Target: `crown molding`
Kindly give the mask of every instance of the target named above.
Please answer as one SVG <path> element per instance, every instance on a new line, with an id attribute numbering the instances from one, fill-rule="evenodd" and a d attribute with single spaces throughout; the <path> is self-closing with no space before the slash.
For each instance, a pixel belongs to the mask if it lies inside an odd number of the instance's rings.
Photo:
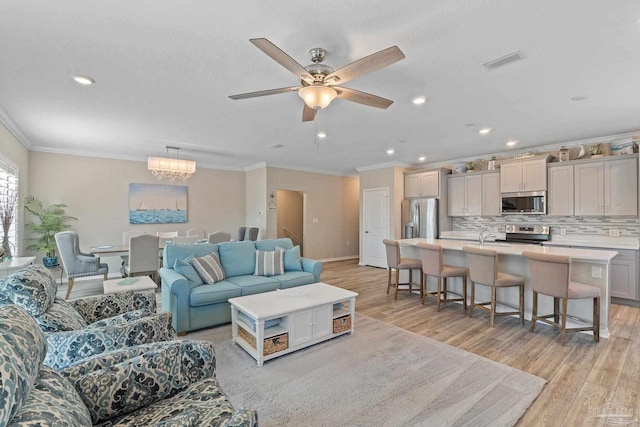
<path id="1" fill-rule="evenodd" d="M 24 133 L 19 125 L 15 122 L 1 104 L 0 107 L 0 121 L 9 131 L 27 150 L 33 150 L 33 145 L 29 139 Z"/>

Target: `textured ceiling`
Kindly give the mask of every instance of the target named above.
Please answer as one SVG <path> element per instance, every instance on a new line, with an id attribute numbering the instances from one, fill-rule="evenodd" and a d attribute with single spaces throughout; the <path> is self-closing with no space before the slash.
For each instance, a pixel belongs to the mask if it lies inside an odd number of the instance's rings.
<path id="1" fill-rule="evenodd" d="M 182 146 L 181 157 L 195 159 L 199 166 L 240 170 L 265 161 L 266 165 L 349 175 L 359 169 L 392 162 L 416 166 L 419 155 L 426 155 L 429 163 L 506 151 L 505 143 L 512 138 L 519 141 L 513 150 L 640 131 L 640 2 L 634 0 L 598 1 L 594 0 L 412 1 L 395 2 L 376 0 L 319 3 L 305 0 L 266 1 L 70 0 L 59 1 L 3 0 L 0 4 L 0 118 L 31 150 L 99 156 L 145 161 L 148 155 L 164 155 L 166 145 Z M 302 101 L 295 93 L 233 101 L 227 95 L 297 85 L 296 78 L 249 42 L 252 37 L 266 37 L 304 66 L 308 64 L 307 50 L 320 46 L 327 51 L 326 63 L 335 69 L 374 52 L 397 44 L 407 58 L 382 70 L 351 80 L 345 86 L 396 101 L 386 111 L 337 99 L 318 114 L 316 122 L 301 123 Z M 525 59 L 488 72 L 481 64 L 518 49 Z M 80 87 L 69 78 L 73 74 L 91 75 L 97 82 L 91 87 Z M 428 97 L 424 106 L 414 106 L 410 100 L 419 94 Z M 478 135 L 478 129 L 487 126 L 494 129 L 488 136 Z M 328 137 L 315 143 L 317 131 L 325 131 Z M 387 148 L 396 148 L 393 156 L 386 155 Z"/>

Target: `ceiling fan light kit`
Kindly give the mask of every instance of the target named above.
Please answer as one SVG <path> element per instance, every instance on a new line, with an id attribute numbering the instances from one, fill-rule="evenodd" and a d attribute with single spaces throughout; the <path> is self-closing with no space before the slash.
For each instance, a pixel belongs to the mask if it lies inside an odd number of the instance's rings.
<path id="1" fill-rule="evenodd" d="M 325 108 L 336 98 L 338 94 L 333 88 L 326 86 L 321 86 L 313 85 L 302 87 L 298 92 L 299 96 L 303 99 L 307 106 L 313 109 L 320 109 Z"/>
<path id="2" fill-rule="evenodd" d="M 393 46 L 355 61 L 335 71 L 330 67 L 321 63 L 324 59 L 326 52 L 321 48 L 314 48 L 308 51 L 312 64 L 304 67 L 266 38 L 249 39 L 253 44 L 278 63 L 296 76 L 300 81 L 301 86 L 296 86 L 252 92 L 228 96 L 234 100 L 265 96 L 296 91 L 305 103 L 303 108 L 302 121 L 314 121 L 317 110 L 325 108 L 337 97 L 344 100 L 378 108 L 386 109 L 394 102 L 372 94 L 334 85 L 344 83 L 357 77 L 386 67 L 405 58 L 404 54 L 397 46 Z"/>
<path id="3" fill-rule="evenodd" d="M 176 150 L 176 158 L 162 157 L 148 157 L 148 168 L 157 179 L 160 180 L 164 178 L 169 179 L 170 182 L 175 182 L 176 179 L 186 180 L 189 179 L 196 170 L 196 165 L 195 161 L 177 158 L 177 153 L 180 148 L 167 146 L 167 154 L 170 149 Z"/>

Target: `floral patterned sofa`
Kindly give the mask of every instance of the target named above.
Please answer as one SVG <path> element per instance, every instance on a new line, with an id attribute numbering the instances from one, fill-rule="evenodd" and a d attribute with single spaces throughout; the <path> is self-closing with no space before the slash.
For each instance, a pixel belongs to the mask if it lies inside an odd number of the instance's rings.
<path id="1" fill-rule="evenodd" d="M 56 369 L 60 369 L 79 360 L 107 351 L 134 345 L 170 340 L 176 337 L 175 331 L 172 326 L 170 313 L 156 314 L 156 299 L 153 293 L 136 293 L 129 291 L 88 298 L 69 302 L 60 298 L 56 298 L 57 285 L 49 270 L 42 266 L 34 265 L 18 271 L 0 280 L 0 305 L 14 304 L 23 308 L 33 317 L 44 333 L 48 349 L 44 363 Z"/>
<path id="2" fill-rule="evenodd" d="M 43 364 L 47 350 L 45 335 L 33 317 L 22 308 L 14 304 L 0 306 L 0 425 L 5 426 L 83 426 L 98 425 L 105 426 L 144 425 L 167 426 L 257 426 L 257 413 L 251 409 L 235 410 L 222 391 L 215 376 L 215 355 L 211 342 L 188 340 L 163 342 L 125 348 L 84 359 L 66 367 L 59 372 Z"/>

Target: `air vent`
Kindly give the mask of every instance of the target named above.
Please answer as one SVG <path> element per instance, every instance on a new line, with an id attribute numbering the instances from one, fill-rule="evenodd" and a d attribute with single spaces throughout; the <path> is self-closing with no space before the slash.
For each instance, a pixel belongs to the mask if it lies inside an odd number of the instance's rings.
<path id="1" fill-rule="evenodd" d="M 520 60 L 524 58 L 519 51 L 514 51 L 498 58 L 488 61 L 482 65 L 488 70 L 492 70 Z"/>
<path id="2" fill-rule="evenodd" d="M 279 149 L 284 147 L 284 145 L 280 144 L 275 144 L 268 146 L 273 149 Z"/>

